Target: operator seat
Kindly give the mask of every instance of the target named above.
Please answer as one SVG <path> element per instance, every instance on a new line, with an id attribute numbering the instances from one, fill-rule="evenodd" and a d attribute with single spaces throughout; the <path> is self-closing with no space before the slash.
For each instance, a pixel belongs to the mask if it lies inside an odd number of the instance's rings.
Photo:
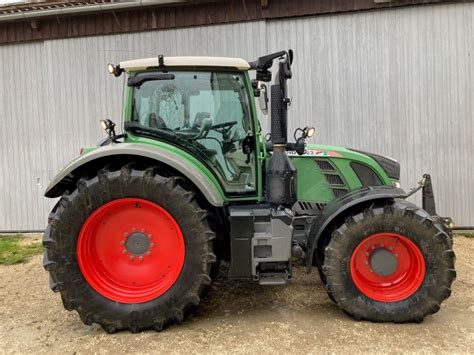
<path id="1" fill-rule="evenodd" d="M 192 128 L 200 131 L 194 139 L 199 139 L 205 137 L 209 130 L 212 126 L 212 121 L 210 118 L 210 113 L 206 112 L 200 112 L 196 114 Z"/>
<path id="2" fill-rule="evenodd" d="M 167 129 L 167 127 L 165 121 L 160 116 L 153 112 L 153 113 L 150 114 L 149 126 L 152 128 L 158 128 Z"/>

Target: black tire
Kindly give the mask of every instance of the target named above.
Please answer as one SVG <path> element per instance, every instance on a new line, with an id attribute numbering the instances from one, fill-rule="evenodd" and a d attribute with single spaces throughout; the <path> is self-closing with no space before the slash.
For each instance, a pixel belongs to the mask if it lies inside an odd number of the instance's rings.
<path id="1" fill-rule="evenodd" d="M 432 217 L 427 212 L 404 200 L 398 200 L 390 204 L 381 207 L 369 208 L 353 216 L 346 218 L 345 222 L 333 233 L 324 253 L 324 260 L 322 270 L 328 293 L 338 306 L 357 320 L 368 320 L 376 322 L 420 322 L 428 315 L 436 313 L 440 308 L 440 304 L 451 295 L 451 285 L 456 276 L 454 268 L 455 257 L 450 238 L 445 229 L 438 219 Z M 353 280 L 351 273 L 350 262 L 352 254 L 361 241 L 369 236 L 383 232 L 403 235 L 416 244 L 423 257 L 425 266 L 425 275 L 423 281 L 413 294 L 402 300 L 386 302 L 378 301 L 368 297 L 358 289 Z"/>
<path id="2" fill-rule="evenodd" d="M 150 328 L 160 331 L 166 326 L 175 322 L 181 322 L 187 314 L 198 306 L 203 292 L 211 283 L 211 266 L 216 260 L 213 250 L 213 242 L 215 235 L 208 222 L 208 213 L 200 207 L 196 201 L 194 192 L 185 187 L 177 177 L 162 177 L 155 169 L 135 170 L 128 165 L 116 171 L 102 170 L 93 178 L 80 178 L 74 191 L 64 194 L 51 213 L 48 226 L 43 237 L 43 243 L 45 247 L 44 260 L 44 267 L 50 274 L 50 286 L 53 291 L 60 292 L 64 307 L 69 311 L 76 310 L 85 324 L 98 323 L 109 333 L 124 329 L 136 332 Z M 89 216 L 99 207 L 111 201 L 131 197 L 145 199 L 160 206 L 173 216 L 182 231 L 185 247 L 185 258 L 183 267 L 175 283 L 162 295 L 148 302 L 131 304 L 116 302 L 102 296 L 89 285 L 79 268 L 76 252 L 76 245 L 81 228 Z"/>

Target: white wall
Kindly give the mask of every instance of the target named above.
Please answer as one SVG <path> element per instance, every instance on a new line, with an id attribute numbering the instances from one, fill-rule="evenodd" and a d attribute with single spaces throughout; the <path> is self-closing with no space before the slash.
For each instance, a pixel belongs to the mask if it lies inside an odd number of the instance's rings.
<path id="1" fill-rule="evenodd" d="M 95 37 L 68 39 L 0 46 L 0 230 L 44 229 L 53 201 L 41 197 L 48 182 L 60 168 L 77 155 L 81 146 L 94 145 L 103 135 L 98 123 L 100 119 L 107 118 L 120 121 L 124 76 L 117 80 L 105 72 L 105 63 L 161 54 L 170 55 L 210 55 L 237 56 L 250 60 L 272 51 L 290 48 L 295 50 L 294 78 L 291 83 L 291 94 L 294 100 L 290 112 L 290 130 L 308 124 L 316 125 L 318 133 L 313 141 L 352 147 L 391 156 L 400 160 L 402 165 L 402 184 L 406 188 L 414 185 L 424 171 L 432 174 L 440 214 L 452 216 L 459 225 L 474 225 L 474 183 L 472 179 L 474 166 L 469 160 L 474 154 L 472 107 L 474 97 L 473 56 L 474 4 L 463 4 L 416 7 L 393 10 L 246 23 Z"/>

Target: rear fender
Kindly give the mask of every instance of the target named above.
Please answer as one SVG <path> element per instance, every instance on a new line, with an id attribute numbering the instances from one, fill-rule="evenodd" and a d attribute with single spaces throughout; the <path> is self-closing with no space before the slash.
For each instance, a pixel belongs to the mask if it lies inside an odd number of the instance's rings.
<path id="1" fill-rule="evenodd" d="M 90 163 L 98 159 L 109 157 L 113 158 L 122 155 L 141 157 L 151 159 L 168 166 L 178 171 L 189 179 L 199 190 L 211 205 L 216 206 L 223 206 L 224 202 L 224 195 L 216 179 L 210 176 L 205 174 L 205 167 L 197 160 L 194 162 L 174 153 L 164 149 L 156 147 L 151 147 L 141 144 L 121 143 L 100 147 L 86 154 L 79 157 L 70 163 L 56 175 L 47 188 L 44 195 L 51 198 L 60 197 L 77 179 L 77 175 L 81 168 Z"/>
<path id="2" fill-rule="evenodd" d="M 328 232 L 328 227 L 340 217 L 344 217 L 345 215 L 350 209 L 360 207 L 367 203 L 385 200 L 389 200 L 399 198 L 404 198 L 408 195 L 402 189 L 390 186 L 378 186 L 374 187 L 368 187 L 355 190 L 339 198 L 332 201 L 326 205 L 322 213 L 310 229 L 308 240 L 308 257 L 306 261 L 308 270 L 309 271 L 312 265 L 314 253 L 317 248 L 319 239 Z"/>

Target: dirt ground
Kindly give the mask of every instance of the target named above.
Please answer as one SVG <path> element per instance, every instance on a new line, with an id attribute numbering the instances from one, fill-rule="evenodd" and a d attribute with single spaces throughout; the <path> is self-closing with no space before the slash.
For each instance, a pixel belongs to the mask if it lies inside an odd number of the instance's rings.
<path id="1" fill-rule="evenodd" d="M 296 269 L 294 279 L 283 287 L 263 287 L 251 282 L 237 282 L 218 279 L 197 315 L 183 324 L 173 326 L 160 333 L 149 331 L 136 334 L 123 331 L 109 336 L 98 325 L 88 326 L 83 325 L 77 314 L 65 311 L 62 306 L 59 295 L 51 292 L 48 287 L 48 276 L 41 266 L 41 257 L 37 256 L 26 264 L 0 267 L 0 353 L 120 353 L 181 352 L 191 353 L 214 352 L 264 353 L 287 352 L 384 352 L 397 353 L 401 352 L 474 353 L 474 240 L 458 236 L 455 240 L 458 277 L 454 285 L 452 296 L 444 303 L 438 313 L 425 319 L 422 324 L 376 324 L 369 322 L 356 322 L 339 310 L 328 298 L 316 272 L 307 275 L 302 268 Z"/>

